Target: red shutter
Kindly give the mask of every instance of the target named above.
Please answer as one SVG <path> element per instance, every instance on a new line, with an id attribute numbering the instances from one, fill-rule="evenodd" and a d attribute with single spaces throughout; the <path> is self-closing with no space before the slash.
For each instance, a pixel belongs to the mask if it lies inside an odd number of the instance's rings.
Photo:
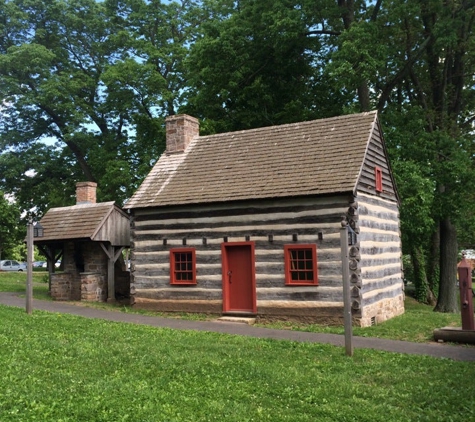
<path id="1" fill-rule="evenodd" d="M 376 166 L 375 169 L 375 190 L 378 192 L 382 192 L 383 190 L 382 170 L 380 167 Z"/>

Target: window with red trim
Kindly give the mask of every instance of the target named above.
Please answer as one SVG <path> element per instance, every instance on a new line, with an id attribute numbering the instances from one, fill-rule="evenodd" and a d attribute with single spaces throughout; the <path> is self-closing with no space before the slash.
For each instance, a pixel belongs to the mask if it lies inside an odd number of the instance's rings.
<path id="1" fill-rule="evenodd" d="M 285 263 L 285 276 L 287 285 L 314 285 L 318 284 L 317 271 L 316 244 L 301 244 L 299 245 L 284 245 Z"/>
<path id="2" fill-rule="evenodd" d="M 171 284 L 196 284 L 196 257 L 194 248 L 181 248 L 170 250 L 170 280 Z"/>
<path id="3" fill-rule="evenodd" d="M 375 169 L 375 190 L 378 192 L 382 192 L 383 190 L 383 185 L 382 170 L 380 167 L 376 166 Z"/>

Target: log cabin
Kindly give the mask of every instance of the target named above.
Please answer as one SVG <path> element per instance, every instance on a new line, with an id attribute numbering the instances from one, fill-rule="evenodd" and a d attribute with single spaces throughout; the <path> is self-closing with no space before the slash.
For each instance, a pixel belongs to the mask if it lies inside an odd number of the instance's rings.
<path id="1" fill-rule="evenodd" d="M 352 228 L 349 267 L 353 324 L 368 326 L 404 313 L 404 300 L 398 196 L 377 113 L 367 112 L 337 117 L 199 137 L 199 120 L 187 115 L 177 115 L 166 118 L 166 149 L 144 181 L 125 206 L 131 217 L 131 299 L 135 307 L 161 311 L 199 312 L 223 315 L 247 315 L 265 319 L 301 320 L 340 325 L 343 320 L 343 299 L 342 260 L 340 236 L 342 221 Z"/>

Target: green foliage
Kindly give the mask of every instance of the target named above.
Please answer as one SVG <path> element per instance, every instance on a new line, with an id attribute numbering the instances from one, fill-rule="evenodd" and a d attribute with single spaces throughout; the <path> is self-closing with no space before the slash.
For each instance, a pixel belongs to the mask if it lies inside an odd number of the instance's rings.
<path id="1" fill-rule="evenodd" d="M 387 59 L 389 54 L 388 50 L 390 46 L 382 43 L 375 43 L 375 40 L 381 37 L 381 29 L 377 23 L 363 20 L 352 25 L 338 37 L 338 41 L 339 48 L 333 53 L 331 61 L 326 68 L 336 85 L 343 89 L 348 89 L 353 90 L 363 82 L 376 83 L 379 69 L 384 68 L 387 64 Z"/>
<path id="2" fill-rule="evenodd" d="M 393 163 L 394 172 L 401 199 L 401 228 L 404 247 L 411 248 L 413 244 L 420 245 L 426 245 L 427 241 L 435 227 L 433 216 L 435 189 L 434 183 L 428 177 L 424 175 L 418 164 L 413 161 L 397 161 Z"/>
<path id="3" fill-rule="evenodd" d="M 79 169 L 70 155 L 66 154 L 66 151 L 42 144 L 36 144 L 22 148 L 21 152 L 17 150 L 8 150 L 0 155 L 0 184 L 6 187 L 10 193 L 14 194 L 16 203 L 24 210 L 36 210 L 40 215 L 50 207 L 63 206 L 74 204 L 74 184 L 71 183 L 71 179 L 79 178 Z"/>
<path id="4" fill-rule="evenodd" d="M 26 243 L 22 242 L 15 245 L 11 250 L 9 257 L 14 260 L 26 262 L 27 258 L 27 248 Z"/>
<path id="5" fill-rule="evenodd" d="M 0 307 L 0 317 L 4 323 L 0 327 L 0 358 L 4 364 L 0 380 L 1 420 L 6 421 L 22 420 L 63 421 L 91 420 L 102 421 L 134 420 L 216 421 L 266 421 L 332 421 L 467 420 L 475 416 L 471 401 L 475 392 L 473 382 L 473 365 L 468 363 L 359 349 L 351 360 L 345 357 L 342 349 L 328 345 L 265 340 L 212 333 L 179 331 L 94 320 L 86 321 L 79 317 L 35 311 L 30 317 L 21 309 Z"/>
<path id="6" fill-rule="evenodd" d="M 6 256 L 13 260 L 13 251 L 16 244 L 20 241 L 21 235 L 25 233 L 20 226 L 20 211 L 17 206 L 9 201 L 5 197 L 4 193 L 0 190 L 0 259 L 4 259 Z"/>
<path id="7" fill-rule="evenodd" d="M 402 257 L 403 268 L 404 272 L 404 282 L 405 286 L 408 282 L 413 282 L 414 278 L 414 270 L 411 258 L 411 255 L 405 253 Z"/>
<path id="8" fill-rule="evenodd" d="M 98 181 L 98 201 L 112 200 L 123 202 L 131 195 L 150 168 L 151 161 L 156 160 L 164 148 L 162 123 L 165 116 L 173 113 L 184 84 L 182 63 L 198 19 L 195 6 L 139 1 L 97 2 L 93 0 L 55 0 L 48 2 L 11 0 L 0 7 L 3 36 L 0 40 L 0 89 L 3 103 L 0 124 L 0 149 L 3 153 L 0 159 L 0 185 L 15 195 L 23 210 L 36 208 L 41 215 L 48 207 L 73 203 L 74 183 L 83 180 Z M 43 145 L 45 139 L 55 142 L 54 147 Z"/>
<path id="9" fill-rule="evenodd" d="M 207 3 L 212 13 L 222 15 L 221 19 L 212 20 L 202 25 L 202 36 L 192 47 L 187 64 L 191 86 L 183 111 L 202 117 L 208 131 L 229 131 L 298 121 L 338 114 L 341 110 L 337 92 L 330 92 L 319 66 L 320 41 L 316 38 L 308 36 L 310 19 L 304 6 L 298 7 L 286 0 L 269 0 L 261 1 L 247 0 L 231 4 L 226 3 L 218 4 L 211 2 Z"/>

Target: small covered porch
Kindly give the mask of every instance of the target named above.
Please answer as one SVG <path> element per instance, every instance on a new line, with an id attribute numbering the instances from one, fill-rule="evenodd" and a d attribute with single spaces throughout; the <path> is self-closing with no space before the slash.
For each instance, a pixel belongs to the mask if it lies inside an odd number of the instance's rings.
<path id="1" fill-rule="evenodd" d="M 48 266 L 50 293 L 53 299 L 69 301 L 118 301 L 127 303 L 130 297 L 130 276 L 124 256 L 125 251 L 130 247 L 130 224 L 128 215 L 112 202 L 95 203 L 96 184 L 92 182 L 79 182 L 76 189 L 77 203 L 73 206 L 49 209 L 40 221 L 41 236 L 34 236 L 34 243 L 47 258 Z M 54 264 L 60 260 L 59 269 Z"/>

